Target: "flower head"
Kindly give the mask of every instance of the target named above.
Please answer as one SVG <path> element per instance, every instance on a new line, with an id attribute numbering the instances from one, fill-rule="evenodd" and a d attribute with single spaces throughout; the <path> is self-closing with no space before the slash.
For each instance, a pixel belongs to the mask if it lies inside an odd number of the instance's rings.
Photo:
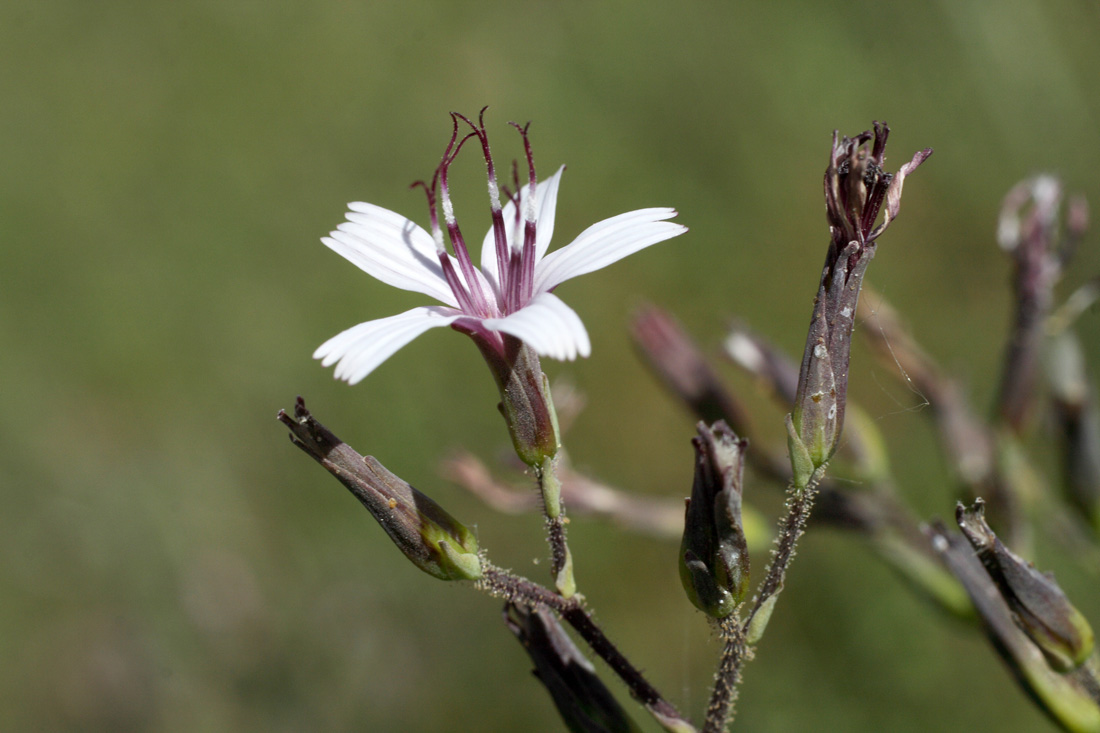
<path id="1" fill-rule="evenodd" d="M 553 231 L 558 187 L 564 167 L 539 184 L 526 128 L 515 125 L 523 140 L 528 174 L 522 183 L 515 172 L 512 191 L 500 189 L 482 116 L 476 124 L 460 114 L 452 114 L 454 125 L 451 139 L 430 183 L 418 182 L 428 196 L 431 233 L 403 216 L 369 203 L 350 203 L 346 221 L 321 241 L 370 275 L 392 286 L 429 295 L 444 305 L 422 306 L 391 317 L 365 321 L 324 342 L 313 355 L 326 366 L 336 363 L 335 376 L 353 384 L 361 380 L 404 345 L 431 328 L 449 326 L 474 338 L 483 351 L 504 356 L 506 337 L 513 337 L 529 345 L 537 354 L 567 361 L 590 353 L 590 342 L 584 326 L 575 312 L 552 292 L 564 281 L 604 267 L 635 252 L 687 231 L 682 225 L 667 221 L 677 213 L 671 208 L 648 208 L 619 215 L 590 226 L 568 245 L 548 254 Z M 450 198 L 448 170 L 465 142 L 477 139 L 487 166 L 492 227 L 483 240 L 480 267 L 474 265 Z M 460 123 L 472 130 L 460 139 Z M 443 234 L 444 226 L 453 251 L 447 250 Z"/>

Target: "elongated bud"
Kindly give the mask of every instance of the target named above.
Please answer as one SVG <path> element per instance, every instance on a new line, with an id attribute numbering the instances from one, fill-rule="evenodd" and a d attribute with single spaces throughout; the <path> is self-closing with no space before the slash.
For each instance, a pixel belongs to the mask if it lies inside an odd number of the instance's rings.
<path id="1" fill-rule="evenodd" d="M 474 580 L 482 575 L 477 541 L 472 533 L 431 499 L 386 469 L 374 457 L 360 455 L 340 440 L 312 417 L 302 399 L 298 398 L 293 419 L 282 410 L 277 417 L 291 430 L 292 442 L 313 458 L 337 478 L 370 512 L 405 556 L 424 572 L 443 580 Z"/>
<path id="2" fill-rule="evenodd" d="M 692 442 L 696 453 L 695 474 L 691 497 L 687 501 L 684 532 L 680 553 L 680 577 L 690 601 L 702 611 L 715 618 L 727 617 L 744 598 L 749 579 L 749 556 L 741 519 L 742 477 L 746 441 L 737 437 L 723 421 L 708 428 L 701 422 L 697 427 L 699 434 Z"/>
<path id="3" fill-rule="evenodd" d="M 996 650 L 1010 669 L 1016 679 L 1043 711 L 1067 731 L 1100 731 L 1100 697 L 1095 676 L 1088 664 L 1071 672 L 1062 675 L 1051 668 L 1049 659 L 1021 628 L 1021 623 L 970 545 L 956 533 L 950 532 L 939 522 L 934 522 L 925 530 L 934 549 L 966 590 Z"/>
<path id="4" fill-rule="evenodd" d="M 1062 673 L 1078 668 L 1091 654 L 1094 646 L 1093 630 L 1085 618 L 1070 602 L 1050 574 L 1042 573 L 1009 550 L 991 530 L 984 517 L 984 502 L 978 498 L 969 511 L 960 503 L 955 511 L 957 522 L 1024 632 L 1043 652 L 1052 668 Z"/>
<path id="5" fill-rule="evenodd" d="M 723 419 L 735 430 L 743 434 L 750 433 L 747 414 L 744 408 L 725 386 L 681 324 L 669 313 L 655 306 L 647 306 L 634 315 L 631 325 L 631 334 L 636 346 L 647 363 L 673 394 L 689 407 L 696 418 L 709 424 Z"/>

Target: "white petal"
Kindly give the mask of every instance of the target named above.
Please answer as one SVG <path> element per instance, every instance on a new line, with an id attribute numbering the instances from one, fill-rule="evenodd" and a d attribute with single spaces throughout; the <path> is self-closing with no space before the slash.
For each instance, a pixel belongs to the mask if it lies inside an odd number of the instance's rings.
<path id="1" fill-rule="evenodd" d="M 685 232 L 687 228 L 679 224 L 663 220 L 676 216 L 676 210 L 669 208 L 651 208 L 621 214 L 593 225 L 580 234 L 572 243 L 547 255 L 536 267 L 534 288 L 536 292 L 548 291 L 567 280 L 602 268 L 642 249 Z"/>
<path id="2" fill-rule="evenodd" d="M 561 178 L 566 166 L 561 166 L 555 174 L 538 185 L 536 191 L 537 233 L 536 240 L 536 261 L 544 256 L 550 244 L 554 229 L 557 198 Z"/>
<path id="3" fill-rule="evenodd" d="M 348 221 L 339 225 L 330 237 L 322 238 L 323 243 L 378 280 L 402 289 L 423 293 L 451 306 L 458 305 L 442 273 L 434 241 L 429 233 L 412 221 L 392 211 L 366 203 L 356 202 L 349 204 Z"/>
<path id="4" fill-rule="evenodd" d="M 566 166 L 561 166 L 556 173 L 536 186 L 535 202 L 537 222 L 536 235 L 536 261 L 544 256 L 550 244 L 554 230 L 557 196 L 561 178 Z M 481 256 L 481 269 L 488 279 L 499 288 L 499 281 L 493 229 L 490 229 L 483 241 Z M 506 238 L 510 249 L 516 239 L 523 237 L 524 226 L 522 214 L 517 223 L 515 202 L 509 201 L 504 207 L 502 212 L 506 233 Z M 521 207 L 527 204 L 529 187 L 524 185 L 521 190 Z"/>
<path id="5" fill-rule="evenodd" d="M 314 352 L 313 357 L 322 360 L 322 365 L 326 367 L 338 361 L 334 376 L 353 384 L 360 381 L 397 351 L 421 334 L 430 329 L 449 325 L 462 316 L 452 309 L 438 306 L 429 306 L 416 308 L 394 316 L 361 323 L 329 339 Z"/>
<path id="6" fill-rule="evenodd" d="M 530 303 L 518 311 L 502 319 L 485 319 L 482 324 L 488 328 L 515 336 L 531 346 L 538 354 L 561 360 L 574 360 L 577 356 L 588 357 L 591 351 L 589 337 L 579 316 L 557 296 L 549 293 L 543 293 L 534 297 Z"/>

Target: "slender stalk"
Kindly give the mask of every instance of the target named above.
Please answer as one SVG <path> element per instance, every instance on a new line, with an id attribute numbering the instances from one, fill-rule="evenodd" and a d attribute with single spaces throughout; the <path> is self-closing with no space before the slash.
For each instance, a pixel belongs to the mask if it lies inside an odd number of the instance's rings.
<path id="1" fill-rule="evenodd" d="M 780 524 L 775 551 L 748 615 L 743 622 L 735 618 L 721 621 L 720 630 L 725 642 L 702 733 L 719 733 L 726 730 L 733 718 L 743 664 L 753 658 L 753 647 L 763 634 L 775 604 L 784 586 L 786 574 L 794 558 L 798 541 L 805 531 L 817 493 L 817 489 L 827 467 L 823 465 L 814 470 L 806 488 L 797 491 L 792 484 L 788 491 L 787 512 Z"/>
<path id="2" fill-rule="evenodd" d="M 726 641 L 720 660 L 715 685 L 707 710 L 707 714 L 702 733 L 720 733 L 726 729 L 734 714 L 734 705 L 738 696 L 738 687 L 741 681 L 741 670 L 743 663 L 752 659 L 752 649 L 748 646 L 739 620 L 731 618 L 731 623 L 722 623 L 721 629 Z"/>
<path id="3" fill-rule="evenodd" d="M 549 608 L 559 614 L 626 685 L 632 697 L 642 704 L 666 730 L 688 733 L 696 730 L 687 719 L 650 684 L 639 669 L 632 664 L 602 631 L 577 597 L 565 598 L 527 579 L 483 561 L 484 574 L 474 585 L 491 595 L 521 606 Z"/>
<path id="4" fill-rule="evenodd" d="M 780 529 L 776 541 L 776 549 L 747 619 L 742 627 L 749 639 L 755 642 L 763 633 L 764 628 L 752 629 L 754 622 L 762 612 L 769 614 L 772 605 L 784 586 L 786 573 L 794 559 L 797 543 L 805 531 L 817 493 L 817 487 L 825 473 L 826 465 L 822 465 L 814 471 L 807 487 L 800 491 L 790 490 L 787 505 L 787 513 L 780 525 Z M 766 625 L 766 617 L 761 620 Z"/>
<path id="5" fill-rule="evenodd" d="M 561 484 L 556 471 L 556 457 L 560 449 L 560 433 L 548 379 L 542 370 L 538 355 L 531 347 L 515 337 L 504 336 L 502 352 L 480 337 L 474 339 L 492 371 L 501 396 L 500 410 L 508 426 L 517 457 L 533 471 L 539 488 L 546 522 L 547 539 L 550 546 L 551 568 L 556 587 L 561 595 L 568 598 L 576 592 L 571 555 L 566 544 L 564 510 L 561 495 Z"/>
<path id="6" fill-rule="evenodd" d="M 573 572 L 572 557 L 566 541 L 564 505 L 561 499 L 561 484 L 556 469 L 556 457 L 546 457 L 535 469 L 535 474 L 544 503 L 546 532 L 551 555 L 551 571 L 555 582 L 555 586 L 563 597 L 570 598 L 576 593 L 576 583 Z M 549 408 L 553 411 L 553 404 L 548 399 Z"/>

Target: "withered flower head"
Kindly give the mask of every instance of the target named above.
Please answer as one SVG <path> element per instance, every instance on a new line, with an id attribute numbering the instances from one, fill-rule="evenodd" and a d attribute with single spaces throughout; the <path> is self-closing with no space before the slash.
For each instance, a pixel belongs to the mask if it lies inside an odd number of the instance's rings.
<path id="1" fill-rule="evenodd" d="M 1065 673 L 1079 666 L 1091 655 L 1094 645 L 1094 634 L 1087 620 L 1071 603 L 1050 574 L 1040 572 L 1031 564 L 1016 555 L 999 540 L 984 518 L 984 503 L 979 497 L 970 510 L 958 503 L 956 511 L 957 522 L 1024 632 L 1042 651 L 1052 668 Z"/>
<path id="2" fill-rule="evenodd" d="M 854 138 L 841 137 L 834 131 L 832 152 L 824 181 L 827 211 L 834 245 L 839 251 L 854 241 L 861 247 L 873 244 L 875 239 L 884 232 L 899 212 L 902 189 L 905 178 L 931 155 L 931 148 L 920 151 L 895 174 L 884 170 L 886 144 L 889 131 L 888 124 L 875 122 L 871 131 L 865 131 Z M 887 206 L 880 224 L 875 225 L 884 202 Z"/>
<path id="3" fill-rule="evenodd" d="M 889 128 L 883 123 L 875 123 L 872 131 L 866 131 L 852 139 L 834 134 L 831 156 L 824 180 L 827 213 L 831 237 L 801 366 L 799 382 L 789 433 L 791 451 L 797 463 L 811 470 L 824 464 L 836 449 L 843 424 L 852 328 L 863 277 L 875 251 L 876 241 L 899 213 L 904 179 L 931 155 L 931 149 L 922 150 L 893 175 L 884 170 L 885 149 Z M 805 468 L 796 471 L 796 485 L 809 478 Z M 883 219 L 876 224 L 881 210 Z"/>
<path id="4" fill-rule="evenodd" d="M 291 430 L 291 441 L 330 472 L 355 496 L 377 521 L 400 551 L 421 570 L 441 580 L 476 580 L 483 573 L 476 536 L 434 501 L 389 471 L 371 456 L 361 456 L 317 421 L 306 408 L 303 400 L 298 397 L 293 418 L 284 411 L 279 412 L 278 419 Z"/>

